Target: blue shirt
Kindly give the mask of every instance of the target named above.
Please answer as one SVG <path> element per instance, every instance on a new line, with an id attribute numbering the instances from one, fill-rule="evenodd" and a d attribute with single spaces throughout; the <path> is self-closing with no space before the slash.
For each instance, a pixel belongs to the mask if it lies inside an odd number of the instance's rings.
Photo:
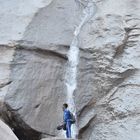
<path id="1" fill-rule="evenodd" d="M 70 121 L 71 119 L 71 114 L 69 110 L 65 109 L 64 112 L 64 117 L 63 115 L 64 119 L 64 122 Z"/>

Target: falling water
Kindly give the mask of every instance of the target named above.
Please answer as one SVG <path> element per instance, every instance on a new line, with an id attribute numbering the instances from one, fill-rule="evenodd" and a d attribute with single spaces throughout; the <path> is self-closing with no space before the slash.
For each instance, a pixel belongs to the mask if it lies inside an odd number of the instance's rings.
<path id="1" fill-rule="evenodd" d="M 83 15 L 82 15 L 80 24 L 77 26 L 74 32 L 74 37 L 70 46 L 70 49 L 68 53 L 68 65 L 66 75 L 66 79 L 67 95 L 67 103 L 69 104 L 69 108 L 72 113 L 76 116 L 76 109 L 74 101 L 74 91 L 76 90 L 77 84 L 76 75 L 77 75 L 78 55 L 79 57 L 78 38 L 79 34 L 84 24 L 92 17 L 95 12 L 96 7 L 93 1 L 91 0 L 89 0 L 88 4 L 87 5 L 83 11 Z M 75 138 L 78 133 L 78 129 L 76 125 L 73 125 L 72 128 L 72 137 Z M 79 0 L 78 2 L 80 2 Z"/>

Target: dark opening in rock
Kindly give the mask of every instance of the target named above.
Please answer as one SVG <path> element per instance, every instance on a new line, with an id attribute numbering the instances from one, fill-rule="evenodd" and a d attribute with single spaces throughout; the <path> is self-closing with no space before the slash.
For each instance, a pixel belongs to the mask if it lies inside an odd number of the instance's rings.
<path id="1" fill-rule="evenodd" d="M 3 104 L 2 111 L 1 110 L 0 115 L 3 119 L 7 125 L 9 125 L 15 134 L 19 139 L 20 140 L 40 140 L 41 138 L 42 133 L 35 130 L 26 124 L 21 118 L 19 114 L 17 114 L 17 111 L 11 109 L 10 106 L 6 105 L 8 104 Z"/>

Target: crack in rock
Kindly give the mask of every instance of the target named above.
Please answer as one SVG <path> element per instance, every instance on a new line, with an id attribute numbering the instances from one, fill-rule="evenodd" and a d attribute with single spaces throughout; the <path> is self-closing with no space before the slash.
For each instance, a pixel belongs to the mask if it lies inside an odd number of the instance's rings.
<path id="1" fill-rule="evenodd" d="M 25 50 L 29 51 L 34 52 L 45 55 L 50 55 L 54 56 L 67 60 L 68 59 L 67 56 L 56 51 L 47 49 L 37 48 L 39 47 L 30 48 L 23 46 L 18 45 L 17 47 L 16 45 L 16 50 Z"/>

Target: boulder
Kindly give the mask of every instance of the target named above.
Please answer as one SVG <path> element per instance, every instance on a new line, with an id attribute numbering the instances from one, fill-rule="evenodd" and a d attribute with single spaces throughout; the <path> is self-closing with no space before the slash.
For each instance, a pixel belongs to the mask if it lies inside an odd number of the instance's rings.
<path id="1" fill-rule="evenodd" d="M 3 140 L 18 140 L 18 139 L 12 131 L 4 122 L 0 120 L 0 139 Z"/>

